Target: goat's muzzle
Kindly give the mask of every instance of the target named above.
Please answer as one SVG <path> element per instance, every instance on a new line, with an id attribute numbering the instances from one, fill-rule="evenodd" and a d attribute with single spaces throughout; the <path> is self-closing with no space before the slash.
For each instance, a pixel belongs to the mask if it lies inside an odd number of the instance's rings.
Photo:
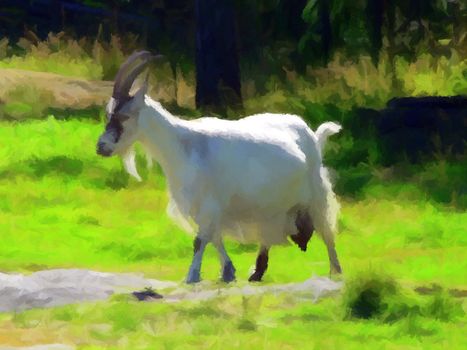
<path id="1" fill-rule="evenodd" d="M 99 155 L 106 157 L 110 157 L 112 154 L 112 150 L 106 147 L 106 143 L 102 142 L 98 142 L 97 144 L 96 153 Z"/>

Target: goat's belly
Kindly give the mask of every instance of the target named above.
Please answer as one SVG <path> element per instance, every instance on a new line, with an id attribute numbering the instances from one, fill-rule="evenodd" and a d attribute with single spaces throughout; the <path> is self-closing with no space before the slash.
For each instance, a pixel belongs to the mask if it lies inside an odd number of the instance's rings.
<path id="1" fill-rule="evenodd" d="M 290 209 L 301 205 L 296 198 L 285 198 L 280 202 L 270 203 L 242 197 L 234 196 L 231 200 L 227 209 L 221 221 L 221 225 L 223 234 L 231 236 L 240 242 L 251 243 L 260 243 L 268 246 L 288 243 L 287 236 L 296 233 L 293 219 L 290 215 Z"/>
<path id="2" fill-rule="evenodd" d="M 288 232 L 286 228 L 286 215 L 281 215 L 273 218 L 264 218 L 261 220 L 238 220 L 224 221 L 221 229 L 222 235 L 227 235 L 242 243 L 254 243 L 267 246 L 288 244 L 287 236 L 296 232 Z"/>
<path id="3" fill-rule="evenodd" d="M 272 173 L 268 176 L 257 178 L 244 178 L 243 181 L 238 181 L 235 187 L 229 192 L 230 198 L 226 201 L 229 203 L 228 207 L 230 211 L 237 215 L 248 217 L 257 213 L 262 216 L 287 210 L 298 203 L 306 202 L 309 197 L 309 180 L 306 172 L 296 172 L 284 177 L 277 173 Z"/>
<path id="4" fill-rule="evenodd" d="M 304 205 L 309 202 L 310 193 L 309 184 L 309 175 L 305 168 L 300 164 L 294 168 L 290 167 L 285 169 L 271 169 L 271 173 L 266 171 L 258 177 L 249 177 L 245 173 L 237 175 L 236 186 L 225 192 L 230 194 L 230 198 L 223 198 L 222 202 L 227 203 L 222 221 L 225 233 L 242 242 L 262 243 L 268 246 L 287 243 L 287 235 L 295 234 L 295 231 L 291 232 L 291 227 L 289 215 L 291 208 Z M 224 189 L 230 186 L 226 183 Z"/>
<path id="5" fill-rule="evenodd" d="M 288 212 L 289 209 L 299 204 L 304 202 L 300 193 L 294 189 L 290 188 L 290 193 L 277 191 L 276 193 L 264 193 L 264 197 L 252 197 L 251 194 L 241 195 L 234 194 L 228 202 L 227 208 L 225 211 L 225 216 L 232 220 L 251 222 L 257 221 L 266 218 L 270 218 Z"/>

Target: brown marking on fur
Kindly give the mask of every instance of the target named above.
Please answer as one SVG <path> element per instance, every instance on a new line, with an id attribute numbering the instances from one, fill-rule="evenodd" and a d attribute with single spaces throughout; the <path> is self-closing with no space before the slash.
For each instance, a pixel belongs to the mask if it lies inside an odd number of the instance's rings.
<path id="1" fill-rule="evenodd" d="M 257 257 L 256 262 L 255 272 L 250 276 L 249 281 L 252 282 L 260 282 L 268 266 L 268 248 L 266 248 L 262 247 Z"/>

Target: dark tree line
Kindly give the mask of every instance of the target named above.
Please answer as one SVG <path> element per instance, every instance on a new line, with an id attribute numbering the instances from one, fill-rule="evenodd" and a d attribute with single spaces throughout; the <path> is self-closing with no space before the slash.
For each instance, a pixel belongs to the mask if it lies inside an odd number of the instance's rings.
<path id="1" fill-rule="evenodd" d="M 241 87 L 235 23 L 235 18 L 233 1 L 229 0 L 222 1 L 212 0 L 196 0 L 196 17 L 197 21 L 196 28 L 196 107 L 210 106 L 237 105 L 241 104 Z"/>
<path id="2" fill-rule="evenodd" d="M 301 73 L 309 65 L 326 65 L 337 50 L 350 58 L 369 53 L 376 65 L 383 50 L 392 62 L 398 54 L 410 59 L 424 51 L 447 56 L 454 47 L 464 58 L 467 54 L 467 4 L 461 0 L 209 0 L 149 0 L 145 1 L 127 0 L 2 0 L 0 4 L 0 36 L 7 36 L 14 42 L 26 29 L 43 39 L 49 31 L 65 31 L 76 36 L 96 36 L 100 25 L 103 37 L 113 34 L 124 35 L 129 32 L 138 34 L 142 45 L 163 53 L 167 56 L 175 73 L 177 65 L 184 67 L 196 64 L 198 85 L 197 92 L 197 105 L 241 105 L 239 57 L 243 67 L 254 65 L 274 74 L 282 74 L 284 65 Z"/>

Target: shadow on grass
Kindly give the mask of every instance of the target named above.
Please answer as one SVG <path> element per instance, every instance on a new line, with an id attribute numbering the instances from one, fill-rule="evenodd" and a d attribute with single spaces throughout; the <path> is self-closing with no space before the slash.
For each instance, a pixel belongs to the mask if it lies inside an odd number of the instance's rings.
<path id="1" fill-rule="evenodd" d="M 51 108 L 53 107 L 48 108 L 44 114 L 44 116 L 52 115 L 58 120 L 68 120 L 72 119 L 101 121 L 101 116 L 104 112 L 104 108 L 101 106 L 90 106 L 90 107 L 78 109 L 70 108 L 62 109 L 64 108 Z"/>
<path id="2" fill-rule="evenodd" d="M 232 316 L 218 307 L 204 304 L 202 305 L 196 306 L 188 308 L 181 308 L 177 310 L 181 315 L 190 317 L 191 318 L 197 318 L 201 317 L 216 318 L 228 319 Z"/>
<path id="3" fill-rule="evenodd" d="M 104 183 L 106 188 L 107 187 L 115 190 L 119 190 L 127 187 L 129 182 L 129 175 L 122 168 L 121 170 L 117 170 L 111 171 L 112 172 L 106 174 Z"/>
<path id="4" fill-rule="evenodd" d="M 11 178 L 20 175 L 25 175 L 30 177 L 37 178 L 53 174 L 61 176 L 70 176 L 75 177 L 83 173 L 84 166 L 83 161 L 65 156 L 57 156 L 45 159 L 32 159 L 27 161 L 15 163 L 5 170 L 0 172 L 0 179 Z"/>
<path id="5" fill-rule="evenodd" d="M 110 170 L 99 167 L 94 164 L 92 166 L 81 160 L 64 156 L 55 156 L 47 159 L 32 159 L 25 161 L 12 164 L 7 168 L 0 171 L 0 180 L 5 179 L 11 179 L 20 176 L 25 176 L 34 179 L 39 179 L 44 177 L 55 176 L 61 178 L 78 178 L 84 183 L 89 183 L 93 188 L 102 189 L 109 188 L 115 190 L 119 190 L 127 187 L 129 182 L 129 176 L 124 169 L 116 169 Z M 91 170 L 92 176 L 86 173 L 86 170 Z"/>
<path id="6" fill-rule="evenodd" d="M 335 191 L 338 195 L 355 199 L 362 199 L 368 196 L 374 196 L 376 188 L 381 188 L 377 192 L 396 198 L 400 194 L 409 198 L 414 197 L 409 194 L 415 191 L 417 198 L 422 198 L 443 205 L 448 205 L 463 211 L 467 206 L 467 188 L 464 175 L 467 171 L 467 164 L 464 158 L 454 159 L 429 162 L 423 164 L 399 163 L 390 167 L 373 166 L 363 163 L 353 166 L 338 166 L 331 171 L 337 173 L 333 181 Z"/>
<path id="7" fill-rule="evenodd" d="M 257 244 L 244 243 L 240 243 L 232 241 L 229 241 L 227 244 L 228 251 L 237 254 L 252 252 L 254 252 L 258 251 L 259 247 Z"/>
<path id="8" fill-rule="evenodd" d="M 285 324 L 289 324 L 293 322 L 298 322 L 302 323 L 307 322 L 321 321 L 325 319 L 324 317 L 311 313 L 306 313 L 298 315 L 291 314 L 287 314 L 281 317 L 281 319 Z"/>
<path id="9" fill-rule="evenodd" d="M 83 162 L 77 159 L 73 159 L 65 156 L 56 156 L 51 158 L 45 159 L 35 159 L 28 162 L 28 166 L 32 169 L 34 176 L 41 177 L 47 175 L 51 173 L 55 173 L 60 175 L 71 176 L 76 176 L 80 175 L 83 171 Z"/>

